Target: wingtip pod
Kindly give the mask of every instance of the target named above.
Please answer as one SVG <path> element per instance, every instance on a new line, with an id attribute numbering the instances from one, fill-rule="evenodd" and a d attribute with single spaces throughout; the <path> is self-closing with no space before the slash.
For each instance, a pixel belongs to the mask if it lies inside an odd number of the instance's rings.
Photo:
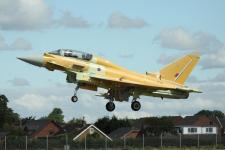
<path id="1" fill-rule="evenodd" d="M 188 56 L 198 58 L 196 59 L 200 59 L 200 57 L 201 55 L 199 51 L 198 51 L 188 54 Z"/>
<path id="2" fill-rule="evenodd" d="M 194 88 L 191 88 L 185 87 L 186 88 L 182 87 L 178 87 L 180 88 L 176 88 L 179 90 L 188 92 L 197 93 L 204 93 L 198 89 Z"/>
<path id="3" fill-rule="evenodd" d="M 200 58 L 200 54 L 199 52 L 195 52 L 190 54 L 189 54 L 177 60 L 172 63 L 171 63 L 162 69 L 161 68 L 160 73 L 162 77 L 163 78 L 167 80 L 173 81 L 179 84 L 182 84 L 182 86 L 187 79 L 194 68 L 197 64 Z"/>
<path id="4" fill-rule="evenodd" d="M 204 93 L 198 89 L 192 89 L 192 91 L 190 92 L 197 93 Z"/>

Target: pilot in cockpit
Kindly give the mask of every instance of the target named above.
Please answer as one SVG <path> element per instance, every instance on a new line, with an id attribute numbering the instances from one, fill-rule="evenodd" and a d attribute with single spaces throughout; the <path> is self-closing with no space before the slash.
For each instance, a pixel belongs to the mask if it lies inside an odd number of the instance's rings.
<path id="1" fill-rule="evenodd" d="M 71 57 L 85 60 L 89 60 L 88 61 L 92 59 L 93 55 L 91 54 L 78 51 L 74 50 L 66 49 L 58 49 L 58 50 L 50 52 L 50 54 L 58 55 L 67 57 Z"/>

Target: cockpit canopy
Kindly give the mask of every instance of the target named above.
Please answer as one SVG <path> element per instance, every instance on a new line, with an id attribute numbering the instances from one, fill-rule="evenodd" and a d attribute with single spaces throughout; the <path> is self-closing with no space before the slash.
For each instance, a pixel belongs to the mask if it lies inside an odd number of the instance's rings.
<path id="1" fill-rule="evenodd" d="M 85 53 L 80 51 L 68 49 L 60 49 L 56 50 L 48 53 L 52 54 L 66 57 L 71 57 L 80 59 L 84 60 L 88 60 L 88 61 L 92 59 L 93 55 L 88 53 Z"/>

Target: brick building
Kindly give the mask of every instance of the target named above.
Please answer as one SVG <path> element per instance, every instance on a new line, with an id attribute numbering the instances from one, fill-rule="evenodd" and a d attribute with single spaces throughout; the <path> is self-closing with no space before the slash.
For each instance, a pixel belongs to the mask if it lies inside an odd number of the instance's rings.
<path id="1" fill-rule="evenodd" d="M 36 137 L 34 138 L 40 137 L 53 136 L 59 133 L 62 129 L 60 126 L 53 121 L 47 120 L 28 120 L 30 121 L 26 121 L 26 123 L 24 125 L 24 130 L 26 133 L 28 135 L 32 137 Z"/>
<path id="2" fill-rule="evenodd" d="M 221 129 L 222 127 L 220 121 L 217 117 L 216 117 L 198 116 L 186 116 L 182 121 L 177 124 L 176 123 L 176 127 L 180 128 L 181 133 L 185 135 L 205 134 L 221 134 Z"/>

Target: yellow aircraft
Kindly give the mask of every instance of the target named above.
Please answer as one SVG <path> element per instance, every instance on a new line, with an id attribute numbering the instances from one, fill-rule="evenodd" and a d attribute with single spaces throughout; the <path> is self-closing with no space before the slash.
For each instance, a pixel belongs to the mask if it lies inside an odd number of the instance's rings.
<path id="1" fill-rule="evenodd" d="M 115 109 L 115 105 L 113 101 L 129 101 L 129 97 L 132 96 L 133 98 L 131 105 L 131 107 L 134 111 L 138 111 L 141 107 L 141 103 L 137 101 L 141 95 L 148 96 L 158 97 L 162 98 L 181 99 L 186 99 L 189 97 L 189 93 L 193 92 L 197 93 L 201 93 L 199 90 L 187 87 L 184 83 L 198 62 L 200 58 L 199 54 L 196 53 L 190 54 L 179 59 L 161 69 L 158 73 L 152 73 L 146 72 L 146 74 L 141 74 L 128 70 L 113 63 L 103 58 L 91 54 L 69 49 L 58 49 L 58 50 L 46 53 L 42 56 L 31 56 L 29 57 L 17 58 L 23 61 L 40 67 L 44 67 L 51 71 L 58 70 L 65 72 L 67 75 L 67 82 L 76 84 L 74 95 L 71 99 L 73 103 L 74 102 L 78 101 L 77 92 L 79 88 L 84 89 L 96 91 L 99 87 L 107 90 L 107 92 L 99 95 L 110 101 L 106 104 L 106 108 L 108 111 L 112 111 Z"/>

